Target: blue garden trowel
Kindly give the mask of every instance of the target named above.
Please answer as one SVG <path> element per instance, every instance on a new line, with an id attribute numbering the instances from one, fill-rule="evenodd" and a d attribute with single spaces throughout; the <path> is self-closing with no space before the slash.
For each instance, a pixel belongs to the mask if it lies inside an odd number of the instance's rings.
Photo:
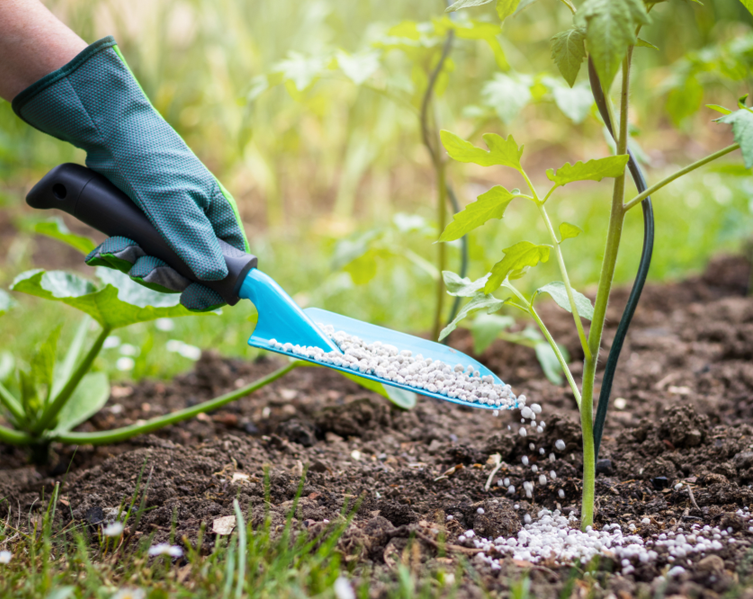
<path id="1" fill-rule="evenodd" d="M 316 347 L 328 352 L 342 350 L 319 328 L 330 324 L 334 329 L 360 338 L 369 343 L 379 341 L 451 365 L 471 366 L 482 375 L 492 375 L 495 384 L 505 384 L 486 367 L 470 357 L 447 346 L 316 308 L 301 309 L 275 281 L 257 268 L 257 258 L 220 241 L 230 274 L 222 281 L 200 283 L 214 290 L 232 307 L 242 298 L 252 301 L 258 312 L 258 322 L 248 343 L 253 346 L 349 373 L 427 396 L 473 407 L 492 409 L 489 405 L 466 401 L 402 384 L 373 375 L 335 366 L 280 349 L 278 343 Z M 198 281 L 194 275 L 162 238 L 141 210 L 122 192 L 104 177 L 85 167 L 74 164 L 63 164 L 54 168 L 37 183 L 27 196 L 27 204 L 38 209 L 60 209 L 108 236 L 122 236 L 133 240 L 141 246 L 147 254 L 161 259 L 189 280 Z"/>

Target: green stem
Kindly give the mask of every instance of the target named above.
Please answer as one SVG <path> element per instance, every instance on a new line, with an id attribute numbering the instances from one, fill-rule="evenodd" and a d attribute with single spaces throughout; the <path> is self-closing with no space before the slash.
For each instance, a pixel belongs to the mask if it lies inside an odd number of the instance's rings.
<path id="1" fill-rule="evenodd" d="M 583 529 L 593 524 L 595 493 L 595 451 L 593 435 L 593 406 L 596 366 L 604 328 L 607 307 L 613 281 L 624 219 L 625 210 L 623 206 L 625 186 L 625 172 L 615 179 L 609 226 L 592 321 L 588 339 L 592 357 L 584 362 L 584 370 L 582 386 L 582 401 L 580 409 L 583 440 L 583 489 L 581 523 Z M 623 64 L 620 111 L 619 134 L 616 154 L 621 155 L 627 153 L 628 129 L 628 112 L 630 65 L 632 54 L 632 48 L 630 48 Z"/>
<path id="2" fill-rule="evenodd" d="M 28 445 L 32 444 L 36 441 L 34 438 L 23 432 L 14 430 L 0 425 L 0 442 L 12 445 Z"/>
<path id="3" fill-rule="evenodd" d="M 38 435 L 47 430 L 58 415 L 60 411 L 69 399 L 84 376 L 88 373 L 91 368 L 92 364 L 101 350 L 105 340 L 113 329 L 106 327 L 101 332 L 87 354 L 67 382 L 63 388 L 50 405 L 46 407 L 40 419 L 32 426 L 31 431 L 33 434 Z"/>
<path id="4" fill-rule="evenodd" d="M 436 286 L 436 305 L 432 335 L 432 339 L 438 339 L 442 326 L 442 317 L 445 294 L 444 280 L 441 274 L 446 268 L 446 243 L 439 243 L 437 249 L 437 267 L 440 275 L 437 279 Z M 438 222 L 440 231 L 444 231 L 446 226 L 447 214 L 447 188 L 445 176 L 445 163 L 439 156 L 435 165 L 438 190 L 437 202 Z"/>
<path id="5" fill-rule="evenodd" d="M 585 359 L 591 359 L 591 353 L 580 315 L 579 315 L 575 301 L 573 290 L 568 275 L 561 249 L 560 244 L 551 222 L 544 206 L 542 202 L 537 204 L 541 216 L 544 221 L 553 244 L 563 282 L 565 286 L 569 301 L 573 317 L 581 344 L 584 352 Z"/>
<path id="6" fill-rule="evenodd" d="M 142 424 L 136 424 L 112 430 L 93 433 L 79 432 L 70 432 L 54 436 L 54 440 L 69 444 L 85 444 L 100 445 L 121 442 L 138 435 L 145 434 L 194 417 L 198 414 L 214 410 L 253 392 L 269 384 L 288 373 L 295 368 L 307 364 L 301 361 L 295 361 L 275 371 L 263 378 L 237 390 L 194 406 L 152 419 Z"/>
<path id="7" fill-rule="evenodd" d="M 735 150 L 740 147 L 738 143 L 734 143 L 687 166 L 666 177 L 644 191 L 632 199 L 624 205 L 625 210 L 628 210 L 639 204 L 646 198 L 652 195 L 657 191 L 668 184 L 690 172 Z"/>
<path id="8" fill-rule="evenodd" d="M 5 406 L 15 419 L 17 425 L 25 422 L 26 418 L 25 414 L 21 405 L 13 395 L 9 392 L 5 386 L 0 383 L 0 402 Z"/>

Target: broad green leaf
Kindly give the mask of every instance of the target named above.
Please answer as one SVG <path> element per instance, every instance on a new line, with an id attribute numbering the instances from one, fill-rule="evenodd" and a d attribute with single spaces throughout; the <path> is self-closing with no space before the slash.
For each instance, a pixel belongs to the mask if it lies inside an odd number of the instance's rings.
<path id="1" fill-rule="evenodd" d="M 475 318 L 469 327 L 473 338 L 473 350 L 475 355 L 480 355 L 489 347 L 502 331 L 515 324 L 515 320 L 510 316 L 494 314 L 481 314 Z"/>
<path id="2" fill-rule="evenodd" d="M 497 0 L 496 6 L 496 10 L 500 20 L 504 21 L 507 17 L 515 13 L 521 0 Z"/>
<path id="3" fill-rule="evenodd" d="M 47 220 L 35 223 L 33 230 L 37 233 L 56 239 L 63 242 L 77 250 L 87 256 L 96 246 L 94 242 L 87 237 L 74 234 L 70 231 L 60 217 L 53 217 Z"/>
<path id="4" fill-rule="evenodd" d="M 494 265 L 492 269 L 491 274 L 484 287 L 484 292 L 488 294 L 494 292 L 504 281 L 510 275 L 514 276 L 518 274 L 522 274 L 527 268 L 536 266 L 540 262 L 546 262 L 549 258 L 551 246 L 547 245 L 537 245 L 527 241 L 522 241 L 503 250 L 505 257 Z"/>
<path id="5" fill-rule="evenodd" d="M 78 327 L 72 341 L 69 345 L 63 360 L 56 368 L 53 383 L 51 396 L 55 398 L 67 382 L 74 370 L 77 364 L 85 343 L 91 320 L 89 316 L 85 315 Z"/>
<path id="6" fill-rule="evenodd" d="M 416 393 L 412 392 L 363 377 L 341 371 L 339 373 L 363 387 L 379 394 L 386 398 L 399 407 L 405 410 L 410 410 L 415 406 L 417 398 Z"/>
<path id="7" fill-rule="evenodd" d="M 547 379 L 552 383 L 560 386 L 563 382 L 561 367 L 554 351 L 547 341 L 543 341 L 536 344 L 534 348 L 538 360 Z M 562 350 L 561 345 L 559 350 Z"/>
<path id="8" fill-rule="evenodd" d="M 24 413 L 28 416 L 35 416 L 41 407 L 38 395 L 36 382 L 32 372 L 24 368 L 19 368 L 18 371 L 21 394 L 21 401 Z"/>
<path id="9" fill-rule="evenodd" d="M 85 375 L 69 399 L 60 411 L 58 418 L 58 423 L 53 434 L 60 434 L 69 431 L 87 420 L 101 409 L 106 403 L 110 395 L 110 384 L 106 373 L 98 372 Z"/>
<path id="10" fill-rule="evenodd" d="M 494 166 L 498 165 L 511 167 L 517 170 L 521 169 L 520 159 L 523 152 L 523 146 L 518 147 L 512 135 L 505 139 L 496 134 L 490 133 L 484 134 L 483 138 L 489 150 L 484 150 L 475 146 L 471 143 L 446 130 L 442 130 L 440 134 L 441 140 L 450 157 L 460 162 L 477 164 L 481 166 Z"/>
<path id="11" fill-rule="evenodd" d="M 377 228 L 339 241 L 335 248 L 333 259 L 333 270 L 343 270 L 348 273 L 355 284 L 360 285 L 367 283 L 377 274 L 377 257 L 390 253 L 378 246 L 384 236 L 385 230 Z"/>
<path id="12" fill-rule="evenodd" d="M 472 282 L 468 277 L 462 278 L 455 273 L 450 271 L 443 271 L 442 275 L 448 294 L 457 297 L 474 297 L 484 287 L 489 276 L 488 274 Z"/>
<path id="13" fill-rule="evenodd" d="M 636 30 L 639 25 L 647 25 L 650 21 L 642 0 L 586 0 L 576 12 L 576 25 L 585 26 L 588 51 L 593 60 L 603 88 L 608 92 L 629 46 L 637 43 Z"/>
<path id="14" fill-rule="evenodd" d="M 510 124 L 517 118 L 520 112 L 532 99 L 531 88 L 533 80 L 530 76 L 523 74 L 516 74 L 496 73 L 491 80 L 484 84 L 481 94 L 483 103 L 493 109 L 504 123 Z"/>
<path id="15" fill-rule="evenodd" d="M 629 155 L 625 155 L 611 156 L 600 159 L 589 160 L 588 162 L 584 163 L 580 161 L 573 165 L 566 163 L 555 172 L 553 169 L 548 169 L 546 172 L 548 178 L 558 185 L 563 186 L 570 182 L 587 180 L 600 181 L 606 177 L 618 177 L 623 174 L 626 165 L 629 159 Z"/>
<path id="16" fill-rule="evenodd" d="M 637 38 L 636 48 L 637 47 L 645 47 L 650 48 L 655 50 L 659 50 L 660 49 L 656 46 L 645 40 L 641 38 Z"/>
<path id="17" fill-rule="evenodd" d="M 711 104 L 707 104 L 706 107 L 721 113 L 724 115 L 727 115 L 732 113 L 732 111 L 726 108 L 719 105 Z"/>
<path id="18" fill-rule="evenodd" d="M 455 318 L 440 332 L 439 341 L 440 341 L 449 335 L 457 327 L 458 323 L 472 313 L 480 310 L 484 310 L 488 314 L 498 311 L 508 300 L 500 300 L 491 295 L 486 294 L 479 292 L 468 302 L 461 308 Z"/>
<path id="19" fill-rule="evenodd" d="M 456 11 L 461 9 L 479 6 L 491 3 L 494 0 L 458 0 L 448 7 L 445 12 L 451 12 Z"/>
<path id="20" fill-rule="evenodd" d="M 583 81 L 572 87 L 569 86 L 560 80 L 547 76 L 542 78 L 542 82 L 550 91 L 556 104 L 561 111 L 576 124 L 582 122 L 589 113 L 594 101 L 590 86 L 587 81 Z"/>
<path id="21" fill-rule="evenodd" d="M 5 290 L 0 289 L 0 317 L 18 304 Z"/>
<path id="22" fill-rule="evenodd" d="M 559 230 L 562 242 L 566 239 L 573 238 L 577 237 L 582 231 L 580 228 L 574 225 L 567 222 L 564 222 L 559 225 Z"/>
<path id="23" fill-rule="evenodd" d="M 702 104 L 704 94 L 704 90 L 703 86 L 695 76 L 690 76 L 683 78 L 681 84 L 671 89 L 667 96 L 666 109 L 674 125 L 679 127 L 683 121 L 697 112 L 700 108 Z"/>
<path id="24" fill-rule="evenodd" d="M 338 65 L 345 75 L 357 85 L 360 85 L 369 79 L 378 69 L 380 65 L 380 53 L 373 51 L 368 51 L 356 54 L 348 54 L 343 51 L 338 51 L 336 56 Z"/>
<path id="25" fill-rule="evenodd" d="M 93 283 L 74 274 L 61 271 L 52 271 L 34 270 L 23 273 L 15 278 L 12 290 L 48 299 L 62 302 L 90 315 L 103 327 L 114 329 L 140 322 L 145 322 L 159 318 L 184 316 L 194 314 L 179 304 L 179 296 L 175 294 L 164 294 L 155 292 L 133 282 L 127 275 L 111 269 L 99 268 L 96 272 L 105 285 L 99 290 Z"/>
<path id="26" fill-rule="evenodd" d="M 569 312 L 571 312 L 571 308 L 564 283 L 560 282 L 553 282 L 542 287 L 537 290 L 536 294 L 545 293 L 550 295 L 558 305 Z M 580 316 L 589 320 L 593 318 L 594 307 L 586 296 L 573 289 L 573 294 L 576 307 Z"/>
<path id="27" fill-rule="evenodd" d="M 469 204 L 462 210 L 454 215 L 453 221 L 449 223 L 439 239 L 440 242 L 454 241 L 484 224 L 489 220 L 502 218 L 507 207 L 515 196 L 502 186 L 498 185 L 478 196 L 477 200 Z"/>
<path id="28" fill-rule="evenodd" d="M 742 109 L 731 113 L 720 118 L 716 121 L 732 125 L 735 140 L 740 146 L 746 168 L 753 168 L 753 113 L 746 109 Z"/>
<path id="29" fill-rule="evenodd" d="M 31 368 L 37 385 L 43 386 L 46 394 L 44 398 L 48 398 L 52 390 L 54 372 L 58 341 L 60 336 L 62 325 L 58 325 L 52 329 L 47 337 L 34 354 L 31 361 Z"/>
<path id="30" fill-rule="evenodd" d="M 746 7 L 751 14 L 753 14 L 753 0 L 741 0 L 742 4 Z"/>
<path id="31" fill-rule="evenodd" d="M 586 56 L 585 44 L 586 34 L 585 29 L 577 27 L 559 33 L 551 38 L 551 55 L 560 72 L 570 86 L 574 85 L 582 63 Z"/>

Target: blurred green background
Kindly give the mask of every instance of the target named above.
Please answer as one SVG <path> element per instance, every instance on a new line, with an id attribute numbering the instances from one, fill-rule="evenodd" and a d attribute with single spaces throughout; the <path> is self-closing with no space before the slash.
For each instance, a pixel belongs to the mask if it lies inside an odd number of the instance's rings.
<path id="1" fill-rule="evenodd" d="M 440 0 L 313 0 L 304 4 L 290 0 L 139 0 L 123 1 L 58 0 L 46 4 L 89 43 L 112 33 L 151 101 L 237 199 L 259 265 L 304 305 L 314 305 L 402 330 L 424 332 L 430 328 L 434 299 L 435 184 L 430 159 L 421 141 L 418 112 L 427 72 L 435 64 L 443 38 L 429 34 L 442 24 L 444 5 Z M 570 25 L 571 14 L 555 0 L 538 0 L 505 22 L 500 34 L 482 39 L 456 39 L 436 102 L 438 124 L 479 144 L 481 132 L 511 133 L 525 146 L 524 167 L 543 187 L 546 168 L 609 154 L 601 122 L 580 91 L 567 115 L 556 100 L 558 74 L 550 58 L 549 37 Z M 673 0 L 657 5 L 641 37 L 658 47 L 636 49 L 631 116 L 635 148 L 644 160 L 649 182 L 732 142 L 730 132 L 704 104 L 733 106 L 753 82 L 753 19 L 738 0 L 708 0 L 703 4 Z M 712 254 L 738 250 L 753 230 L 753 176 L 739 167 L 739 153 L 722 165 L 706 168 L 656 194 L 657 241 L 651 279 L 675 280 L 701 268 Z M 23 203 L 25 192 L 50 168 L 63 161 L 83 162 L 83 154 L 30 128 L 15 117 L 8 103 L 0 103 L 0 287 L 7 288 L 18 273 L 36 267 L 76 269 L 90 275 L 78 256 L 29 232 L 30 212 Z M 196 351 L 175 351 L 177 339 L 197 348 L 215 348 L 225 355 L 255 356 L 246 345 L 253 308 L 240 305 L 215 315 L 139 325 L 117 332 L 125 348 L 114 341 L 97 366 L 122 377 L 166 377 L 190 367 Z M 595 285 L 605 236 L 611 189 L 607 182 L 567 186 L 549 209 L 553 219 L 572 221 L 586 233 L 564 247 L 573 283 L 582 290 Z M 482 276 L 501 256 L 501 249 L 523 239 L 545 240 L 532 206 L 512 204 L 503 222 L 493 221 L 470 237 L 470 277 Z M 73 335 L 76 312 L 15 293 L 20 307 L 0 320 L 2 348 L 26 355 L 55 323 L 68 320 L 63 335 Z M 449 164 L 449 178 L 463 206 L 494 184 L 519 185 L 505 170 Z M 635 273 L 642 236 L 642 217 L 637 209 L 630 214 L 616 279 L 627 283 Z M 491 5 L 457 13 L 458 22 L 498 24 Z M 556 277 L 552 262 L 524 281 L 533 288 Z M 395 42 L 397 30 L 425 32 L 417 39 Z M 449 251 L 450 269 L 459 270 L 458 245 Z"/>

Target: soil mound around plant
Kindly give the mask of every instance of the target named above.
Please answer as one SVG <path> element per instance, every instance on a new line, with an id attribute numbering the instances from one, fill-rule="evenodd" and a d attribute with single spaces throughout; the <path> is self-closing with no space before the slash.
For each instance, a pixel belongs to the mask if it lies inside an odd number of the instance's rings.
<path id="1" fill-rule="evenodd" d="M 378 574 L 393 570 L 409 556 L 411 563 L 453 571 L 459 559 L 469 560 L 479 575 L 462 583 L 463 596 L 475 596 L 480 588 L 506 595 L 524 570 L 529 572 L 534 595 L 555 598 L 570 584 L 571 566 L 552 561 L 535 565 L 506 557 L 492 569 L 464 539 L 468 530 L 483 538 L 512 537 L 543 508 L 577 515 L 580 501 L 581 437 L 575 400 L 567 388 L 554 386 L 545 379 L 532 351 L 497 340 L 479 359 L 543 409 L 544 432 L 520 436 L 520 412 L 504 412 L 496 419 L 490 413 L 421 397 L 414 411 L 402 411 L 331 370 L 301 367 L 271 385 L 216 412 L 154 434 L 110 447 L 57 448 L 48 469 L 29 466 L 21 450 L 0 447 L 0 517 L 15 519 L 42 508 L 57 481 L 61 483 L 61 521 L 83 523 L 93 531 L 133 501 L 139 512 L 125 533 L 137 537 L 195 539 L 203 522 L 208 550 L 216 540 L 211 522 L 232 513 L 236 497 L 256 527 L 270 517 L 273 531 L 280 531 L 292 509 L 296 534 L 314 534 L 354 513 L 338 545 L 348 562 L 369 563 L 375 573 L 374 597 L 385 591 Z M 719 551 L 675 559 L 665 553 L 625 574 L 620 563 L 604 557 L 593 572 L 595 595 L 717 597 L 742 583 L 753 535 L 740 511 L 753 505 L 753 301 L 745 296 L 751 268 L 741 258 L 723 258 L 712 262 L 704 275 L 679 283 L 647 286 L 622 354 L 598 467 L 596 528 L 617 524 L 648 540 L 697 525 L 719 527 L 732 539 Z M 268 357 L 255 362 L 228 360 L 206 351 L 192 371 L 169 382 L 146 381 L 115 387 L 109 404 L 81 430 L 108 429 L 182 408 L 239 387 L 274 370 L 280 363 Z M 542 315 L 568 347 L 577 373 L 580 357 L 570 315 L 552 304 L 542 306 Z M 615 330 L 628 290 L 619 290 L 609 310 L 608 340 Z M 459 329 L 451 339 L 457 349 L 471 351 L 470 335 Z M 524 482 L 534 484 L 531 498 L 526 497 Z"/>

